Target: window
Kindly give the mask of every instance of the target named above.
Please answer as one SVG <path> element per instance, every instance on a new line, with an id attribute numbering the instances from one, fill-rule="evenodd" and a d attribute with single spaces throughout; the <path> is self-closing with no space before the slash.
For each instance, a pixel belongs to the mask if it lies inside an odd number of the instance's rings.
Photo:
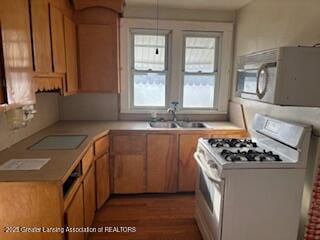
<path id="1" fill-rule="evenodd" d="M 183 108 L 194 108 L 213 109 L 215 105 L 214 99 L 218 68 L 218 45 L 219 39 L 215 36 L 209 36 L 202 33 L 194 33 L 191 35 L 186 35 L 184 38 L 184 50 L 183 83 L 183 95 L 182 104 Z"/>
<path id="2" fill-rule="evenodd" d="M 167 35 L 163 34 L 149 33 L 145 31 L 133 31 L 132 34 L 133 45 L 132 64 L 133 94 L 133 107 L 136 108 L 142 107 L 149 108 L 164 108 L 166 104 L 167 69 Z M 158 49 L 158 54 L 156 54 L 156 49 Z"/>
<path id="3" fill-rule="evenodd" d="M 159 31 L 157 35 L 155 21 L 146 19 L 122 18 L 120 26 L 120 53 L 121 71 L 120 113 L 149 113 L 155 110 L 160 113 L 165 113 L 171 102 L 175 101 L 179 102 L 177 114 L 226 114 L 228 106 L 230 84 L 231 64 L 232 39 L 233 25 L 229 23 L 199 22 L 164 20 L 159 21 Z M 158 47 L 159 55 L 155 52 Z"/>

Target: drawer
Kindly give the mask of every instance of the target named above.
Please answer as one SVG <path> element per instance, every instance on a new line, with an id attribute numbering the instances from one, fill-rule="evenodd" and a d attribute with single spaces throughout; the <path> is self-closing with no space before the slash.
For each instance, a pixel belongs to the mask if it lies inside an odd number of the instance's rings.
<path id="1" fill-rule="evenodd" d="M 113 135 L 112 140 L 112 153 L 129 154 L 134 154 L 145 153 L 146 151 L 146 135 L 142 134 L 131 134 L 127 135 Z"/>
<path id="2" fill-rule="evenodd" d="M 94 156 L 93 153 L 93 147 L 91 146 L 82 159 L 82 164 L 83 176 L 86 173 L 93 161 Z"/>
<path id="3" fill-rule="evenodd" d="M 109 152 L 109 136 L 105 136 L 95 141 L 94 145 L 95 157 L 99 157 Z"/>

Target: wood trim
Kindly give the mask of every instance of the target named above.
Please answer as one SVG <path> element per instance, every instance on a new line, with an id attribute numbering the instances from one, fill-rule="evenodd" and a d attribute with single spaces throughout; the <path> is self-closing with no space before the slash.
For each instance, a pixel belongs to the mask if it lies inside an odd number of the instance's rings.
<path id="1" fill-rule="evenodd" d="M 63 86 L 63 82 L 65 78 L 65 74 L 59 74 L 49 73 L 45 74 L 35 73 L 34 77 L 33 75 L 33 79 L 35 82 L 35 87 L 36 91 L 40 92 L 56 90 L 60 90 L 60 94 L 63 94 L 63 90 L 64 90 Z"/>
<path id="2" fill-rule="evenodd" d="M 110 9 L 118 13 L 123 13 L 125 2 L 124 0 L 72 0 L 73 4 L 75 10 L 80 10 L 88 8 L 97 7 L 102 7 Z"/>

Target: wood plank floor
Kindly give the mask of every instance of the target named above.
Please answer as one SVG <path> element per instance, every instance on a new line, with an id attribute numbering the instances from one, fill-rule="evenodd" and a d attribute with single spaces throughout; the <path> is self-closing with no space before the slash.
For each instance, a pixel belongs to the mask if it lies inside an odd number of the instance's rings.
<path id="1" fill-rule="evenodd" d="M 194 210 L 195 202 L 193 194 L 144 194 L 139 195 L 114 196 L 103 206 L 101 210 L 97 212 L 94 223 L 94 227 L 135 227 L 137 232 L 129 233 L 112 233 L 108 232 L 100 233 L 91 233 L 89 239 L 92 240 L 163 240 L 200 240 L 202 239 L 194 218 Z"/>

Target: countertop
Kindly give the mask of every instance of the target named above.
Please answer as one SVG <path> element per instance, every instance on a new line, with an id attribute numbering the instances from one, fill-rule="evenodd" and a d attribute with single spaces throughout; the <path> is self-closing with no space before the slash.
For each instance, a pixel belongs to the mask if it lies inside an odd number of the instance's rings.
<path id="1" fill-rule="evenodd" d="M 0 165 L 13 158 L 50 158 L 51 160 L 39 170 L 19 171 L 0 171 L 0 181 L 3 182 L 26 181 L 31 181 L 62 182 L 70 168 L 83 157 L 83 155 L 95 140 L 107 134 L 111 131 L 156 132 L 200 132 L 207 131 L 211 132 L 220 131 L 235 131 L 244 130 L 229 122 L 204 122 L 209 128 L 201 129 L 186 129 L 178 128 L 174 129 L 156 128 L 151 128 L 147 122 L 143 121 L 64 121 L 60 121 L 30 136 L 7 149 L 0 152 Z M 88 136 L 77 149 L 69 150 L 29 150 L 28 148 L 48 135 L 71 135 L 69 134 L 88 135 Z"/>

